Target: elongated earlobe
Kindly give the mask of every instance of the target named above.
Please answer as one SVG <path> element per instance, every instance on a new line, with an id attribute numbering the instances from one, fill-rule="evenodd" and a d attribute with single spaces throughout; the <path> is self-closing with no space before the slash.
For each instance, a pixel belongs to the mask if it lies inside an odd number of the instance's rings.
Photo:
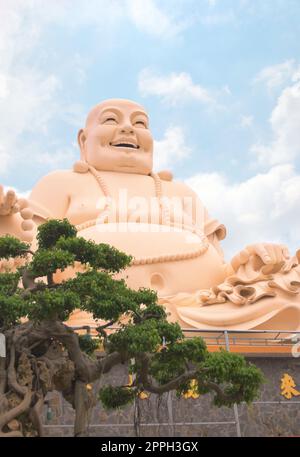
<path id="1" fill-rule="evenodd" d="M 172 181 L 173 179 L 173 175 L 171 171 L 167 170 L 163 170 L 157 173 L 160 178 L 165 181 Z"/>
<path id="2" fill-rule="evenodd" d="M 84 129 L 80 129 L 78 133 L 78 134 L 77 138 L 80 150 L 81 156 L 81 160 L 84 161 L 85 161 L 85 145 L 86 137 Z"/>
<path id="3" fill-rule="evenodd" d="M 81 161 L 76 161 L 73 165 L 73 171 L 77 173 L 87 173 L 89 170 L 89 164 L 87 162 L 80 160 Z"/>

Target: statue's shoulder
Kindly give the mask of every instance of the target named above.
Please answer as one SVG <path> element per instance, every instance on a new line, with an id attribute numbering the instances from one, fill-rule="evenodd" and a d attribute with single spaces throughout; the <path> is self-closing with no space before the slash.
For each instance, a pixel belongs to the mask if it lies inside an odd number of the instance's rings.
<path id="1" fill-rule="evenodd" d="M 50 171 L 52 172 L 48 173 L 41 178 L 41 182 L 43 180 L 45 180 L 59 179 L 67 177 L 72 173 L 72 170 L 57 170 L 53 171 Z"/>
<path id="2" fill-rule="evenodd" d="M 30 198 L 36 200 L 41 199 L 42 196 L 55 196 L 53 195 L 67 196 L 74 188 L 78 188 L 78 175 L 72 170 L 57 170 L 49 173 L 41 178 L 34 186 L 30 195 Z"/>
<path id="3" fill-rule="evenodd" d="M 195 197 L 195 193 L 194 192 L 187 184 L 182 181 L 177 180 L 174 180 L 170 181 L 163 181 L 163 186 L 166 190 L 168 193 L 168 191 L 176 194 L 177 195 Z"/>
<path id="4" fill-rule="evenodd" d="M 167 170 L 163 170 L 156 173 L 162 182 L 163 187 L 170 190 L 173 189 L 179 189 L 183 188 L 182 183 L 178 181 L 174 181 L 173 173 L 171 171 Z"/>
<path id="5" fill-rule="evenodd" d="M 78 174 L 73 171 L 72 169 L 67 169 L 69 170 L 57 170 L 53 171 L 42 177 L 39 181 L 39 183 L 45 183 L 49 184 L 54 183 L 59 185 L 68 182 L 68 183 L 78 181 Z"/>
<path id="6" fill-rule="evenodd" d="M 173 174 L 171 171 L 167 170 L 163 170 L 158 172 L 157 173 L 157 174 L 163 183 L 163 184 L 165 188 L 176 189 L 183 192 L 184 193 L 189 193 L 193 192 L 184 182 L 180 181 L 174 180 Z"/>

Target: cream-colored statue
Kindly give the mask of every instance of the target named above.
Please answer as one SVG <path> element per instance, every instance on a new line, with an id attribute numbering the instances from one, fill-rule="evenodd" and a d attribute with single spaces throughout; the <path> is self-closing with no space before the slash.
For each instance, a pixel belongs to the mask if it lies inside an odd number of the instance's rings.
<path id="1" fill-rule="evenodd" d="M 234 257 L 229 264 L 225 263 L 220 243 L 226 234 L 225 227 L 210 217 L 196 194 L 183 183 L 173 181 L 170 172 L 152 173 L 153 144 L 147 113 L 142 106 L 128 100 L 112 99 L 97 105 L 88 115 L 85 128 L 79 131 L 78 140 L 82 159 L 75 163 L 72 170 L 54 172 L 41 179 L 34 188 L 27 202 L 17 198 L 13 191 L 5 193 L 0 188 L 0 236 L 8 232 L 34 244 L 36 227 L 50 218 L 66 218 L 77 227 L 80 236 L 100 242 L 108 243 L 134 256 L 133 263 L 122 275 L 131 288 L 148 287 L 157 289 L 160 303 L 164 304 L 170 313 L 170 319 L 177 321 L 185 328 L 217 329 L 263 329 L 300 330 L 300 268 L 298 264 L 300 256 L 290 257 L 286 246 L 263 243 L 259 243 L 247 247 Z M 70 319 L 70 324 L 79 325 L 91 323 L 90 315 L 77 311 Z M 60 281 L 72 272 L 68 271 L 56 274 L 56 280 Z"/>

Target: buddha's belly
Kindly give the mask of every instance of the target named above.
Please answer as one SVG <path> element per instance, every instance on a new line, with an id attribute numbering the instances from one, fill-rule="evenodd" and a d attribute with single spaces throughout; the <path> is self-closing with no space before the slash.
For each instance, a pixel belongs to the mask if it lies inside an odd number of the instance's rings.
<path id="1" fill-rule="evenodd" d="M 139 224 L 129 223 L 127 224 L 103 224 L 81 230 L 78 235 L 98 243 L 107 243 L 128 254 L 133 255 L 135 263 L 119 274 L 116 277 L 125 279 L 128 286 L 134 289 L 141 287 L 156 289 L 160 297 L 181 292 L 193 292 L 200 289 L 208 288 L 223 282 L 225 275 L 225 265 L 214 247 L 203 242 L 201 238 L 185 230 L 176 231 L 169 228 L 152 224 Z"/>

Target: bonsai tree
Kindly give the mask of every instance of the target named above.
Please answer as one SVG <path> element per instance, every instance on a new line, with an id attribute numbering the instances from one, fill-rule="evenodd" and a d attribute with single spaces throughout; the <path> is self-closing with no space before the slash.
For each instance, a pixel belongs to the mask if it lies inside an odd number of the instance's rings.
<path id="1" fill-rule="evenodd" d="M 173 390 L 180 395 L 188 391 L 192 380 L 196 380 L 199 394 L 214 392 L 213 403 L 218 406 L 228 406 L 244 401 L 250 404 L 257 395 L 264 378 L 258 368 L 246 362 L 242 356 L 225 352 L 208 353 L 204 340 L 198 337 L 189 339 L 185 338 L 178 324 L 168 322 L 165 310 L 157 304 L 157 294 L 149 289 L 130 290 L 124 280 L 113 279 L 115 275 L 131 263 L 131 257 L 105 244 L 99 244 L 77 237 L 76 228 L 66 220 L 52 220 L 38 227 L 36 252 L 31 251 L 29 245 L 9 235 L 0 238 L 0 258 L 6 266 L 0 274 L 0 331 L 6 342 L 6 357 L 0 357 L 0 436 L 43 436 L 41 413 L 47 391 L 57 390 L 70 402 L 75 410 L 75 436 L 86 435 L 89 414 L 97 399 L 107 408 L 121 407 L 133 401 L 144 390 L 158 395 Z M 129 362 L 134 381 L 130 386 L 104 386 L 95 396 L 92 384 L 116 365 Z M 64 323 L 75 309 L 80 309 L 91 313 L 100 322 L 94 338 L 78 335 L 74 330 Z M 55 282 L 55 272 L 74 266 L 75 262 L 83 267 L 76 275 L 59 283 Z M 119 327 L 113 332 L 107 332 L 112 325 Z M 100 344 L 103 350 L 94 352 Z"/>

